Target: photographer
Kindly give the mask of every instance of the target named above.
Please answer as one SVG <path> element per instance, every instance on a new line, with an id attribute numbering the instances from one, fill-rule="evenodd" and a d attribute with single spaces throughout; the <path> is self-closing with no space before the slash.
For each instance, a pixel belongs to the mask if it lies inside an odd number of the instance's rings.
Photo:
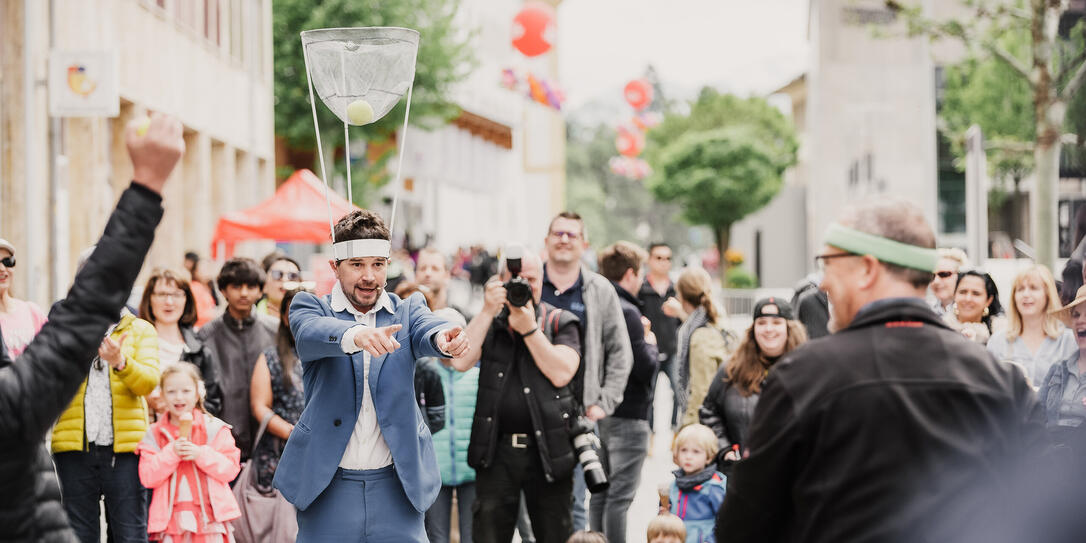
<path id="1" fill-rule="evenodd" d="M 509 542 L 513 537 L 522 489 L 537 541 L 562 543 L 573 533 L 571 500 L 575 459 L 570 429 L 577 416 L 577 403 L 569 386 L 580 369 L 580 331 L 577 316 L 540 302 L 542 285 L 542 263 L 536 255 L 526 254 L 521 258 L 502 259 L 500 280 L 492 279 L 486 284 L 483 309 L 466 327 L 471 351 L 453 362 L 458 371 L 467 371 L 478 359 L 480 363 L 479 387 L 467 458 L 477 475 L 473 537 L 476 542 Z"/>

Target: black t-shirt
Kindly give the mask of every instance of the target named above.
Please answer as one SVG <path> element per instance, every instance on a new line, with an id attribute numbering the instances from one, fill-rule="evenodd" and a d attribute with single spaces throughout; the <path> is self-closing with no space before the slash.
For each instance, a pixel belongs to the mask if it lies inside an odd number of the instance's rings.
<path id="1" fill-rule="evenodd" d="M 505 386 L 498 404 L 499 422 L 499 433 L 503 434 L 514 433 L 533 433 L 533 428 L 527 403 L 523 391 L 524 387 L 517 364 L 511 364 L 509 379 Z M 555 332 L 552 344 L 557 345 L 565 345 L 580 353 L 580 334 L 577 322 L 571 320 L 568 324 L 564 325 Z M 517 356 L 523 355 L 530 356 L 523 339 L 519 338 L 514 339 Z M 517 334 L 509 330 L 510 334 Z"/>

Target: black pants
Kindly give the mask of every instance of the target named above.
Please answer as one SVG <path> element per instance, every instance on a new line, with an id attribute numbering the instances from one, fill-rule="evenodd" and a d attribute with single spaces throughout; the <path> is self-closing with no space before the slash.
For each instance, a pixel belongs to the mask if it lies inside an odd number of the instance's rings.
<path id="1" fill-rule="evenodd" d="M 490 467 L 476 470 L 476 496 L 473 508 L 473 538 L 476 543 L 509 543 L 512 539 L 517 521 L 521 491 L 523 491 L 535 538 L 538 543 L 564 543 L 572 534 L 572 473 L 552 483 L 546 481 L 538 449 L 534 446 L 516 449 L 508 439 L 502 439 L 496 449 L 493 463 Z"/>

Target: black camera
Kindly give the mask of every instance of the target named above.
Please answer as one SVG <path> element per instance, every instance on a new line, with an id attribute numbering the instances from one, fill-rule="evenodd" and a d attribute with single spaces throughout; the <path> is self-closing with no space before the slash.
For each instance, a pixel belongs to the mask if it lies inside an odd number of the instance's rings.
<path id="1" fill-rule="evenodd" d="M 583 471 L 587 488 L 594 494 L 607 490 L 609 482 L 601 453 L 605 456 L 600 440 L 593 430 L 590 422 L 582 416 L 578 416 L 571 429 L 574 452 Z"/>
<path id="2" fill-rule="evenodd" d="M 512 278 L 503 285 L 506 290 L 506 299 L 512 306 L 519 307 L 525 307 L 533 298 L 532 288 L 529 282 L 519 276 L 522 266 L 523 248 L 518 245 L 513 245 L 506 248 L 506 266 L 512 276 Z"/>

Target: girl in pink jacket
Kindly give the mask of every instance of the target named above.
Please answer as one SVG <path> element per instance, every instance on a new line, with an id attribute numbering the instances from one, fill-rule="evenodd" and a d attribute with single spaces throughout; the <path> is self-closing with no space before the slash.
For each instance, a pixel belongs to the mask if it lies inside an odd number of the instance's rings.
<path id="1" fill-rule="evenodd" d="M 142 484 L 153 491 L 148 520 L 149 540 L 167 543 L 233 542 L 231 521 L 241 515 L 229 484 L 240 471 L 240 451 L 236 446 L 228 424 L 203 412 L 204 387 L 197 367 L 185 361 L 171 365 L 162 371 L 160 386 L 168 415 L 152 425 L 136 451 L 140 455 L 139 474 Z"/>

